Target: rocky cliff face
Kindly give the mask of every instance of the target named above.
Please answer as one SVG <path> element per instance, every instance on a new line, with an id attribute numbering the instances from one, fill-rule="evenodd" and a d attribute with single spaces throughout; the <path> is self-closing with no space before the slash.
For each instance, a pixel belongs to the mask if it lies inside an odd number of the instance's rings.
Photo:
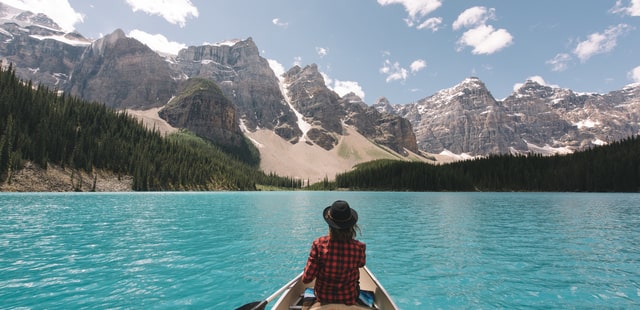
<path id="1" fill-rule="evenodd" d="M 408 120 L 412 123 L 420 149 L 430 152 L 439 153 L 446 150 L 456 153 L 470 153 L 479 154 L 496 153 L 509 148 L 514 133 L 507 125 L 506 116 L 500 105 L 493 97 L 482 82 L 476 78 L 469 78 L 453 88 L 443 90 L 429 97 L 412 104 L 401 106 L 391 107 L 383 102 L 378 102 L 375 106 L 382 110 L 395 110 L 397 114 Z"/>
<path id="2" fill-rule="evenodd" d="M 233 146 L 239 128 L 252 132 L 266 128 L 294 145 L 302 141 L 332 150 L 345 133 L 345 126 L 351 126 L 368 139 L 399 153 L 424 151 L 434 153 L 446 151 L 476 155 L 534 152 L 548 154 L 572 151 L 622 139 L 640 133 L 640 83 L 606 94 L 578 94 L 569 90 L 545 86 L 529 81 L 503 101 L 496 100 L 478 78 L 469 78 L 457 85 L 411 104 L 393 106 L 383 97 L 371 108 L 353 94 L 341 97 L 327 87 L 316 65 L 293 67 L 280 78 L 275 75 L 251 38 L 218 44 L 189 47 L 168 58 L 162 57 L 137 40 L 128 37 L 120 30 L 93 42 L 76 33 L 65 33 L 49 17 L 19 10 L 0 4 L 0 57 L 5 65 L 13 63 L 18 76 L 115 108 L 143 109 L 164 106 L 174 96 L 180 96 L 179 84 L 191 78 L 203 78 L 214 82 L 233 106 L 233 113 L 216 99 L 213 107 L 202 108 L 204 97 L 185 99 L 166 108 L 163 115 L 183 128 L 197 129 L 200 135 L 218 140 L 228 138 Z M 211 119 L 213 112 L 223 114 Z M 206 126 L 205 119 L 214 123 Z"/>
<path id="3" fill-rule="evenodd" d="M 65 33 L 58 25 L 45 15 L 22 11 L 0 3 L 0 54 L 3 65 L 13 64 L 17 74 L 25 80 L 31 80 L 47 86 L 52 89 L 63 89 L 74 66 L 78 62 L 83 51 L 92 42 L 77 33 Z"/>
<path id="4" fill-rule="evenodd" d="M 384 112 L 379 111 L 375 108 L 367 105 L 359 97 L 352 93 L 350 93 L 341 98 L 341 104 L 347 113 L 344 123 L 353 126 L 364 136 L 375 142 L 377 144 L 386 146 L 398 153 L 406 155 L 408 151 L 420 154 L 413 128 L 410 122 L 406 119 L 399 116 Z"/>
<path id="5" fill-rule="evenodd" d="M 328 150 L 332 149 L 338 142 L 339 136 L 344 135 L 343 123 L 352 126 L 361 134 L 378 144 L 386 146 L 400 154 L 406 154 L 406 149 L 419 154 L 418 149 L 411 125 L 409 122 L 397 116 L 379 112 L 375 108 L 367 106 L 356 94 L 349 94 L 341 97 L 326 86 L 325 82 L 316 65 L 311 65 L 304 68 L 296 66 L 291 69 L 284 75 L 287 94 L 291 104 L 297 111 L 303 115 L 305 121 L 311 124 L 312 128 L 307 133 L 307 137 L 315 143 Z"/>
<path id="6" fill-rule="evenodd" d="M 312 125 L 311 129 L 306 133 L 308 138 L 313 142 L 328 150 L 332 149 L 338 142 L 338 135 L 343 135 L 342 120 L 345 114 L 343 110 L 340 108 L 339 97 L 336 93 L 327 88 L 321 75 L 318 71 L 315 65 L 303 67 L 295 66 L 284 74 L 284 82 L 286 86 L 286 92 L 292 107 L 296 109 L 303 117 L 306 122 Z"/>
<path id="7" fill-rule="evenodd" d="M 133 108 L 142 109 L 163 106 L 176 92 L 177 84 L 167 62 L 161 57 L 145 45 L 134 39 L 126 37 L 122 30 L 117 30 L 112 33 L 94 42 L 84 50 L 80 60 L 74 67 L 66 91 L 72 94 L 88 100 L 104 103 L 108 106 L 120 109 L 125 108 Z"/>
<path id="8" fill-rule="evenodd" d="M 567 109 L 571 110 L 583 106 L 585 98 L 581 98 L 570 91 L 543 86 L 533 81 L 528 81 L 510 96 L 503 101 L 504 108 L 510 117 L 508 121 L 516 136 L 521 141 L 520 145 L 514 145 L 515 149 L 522 151 L 528 151 L 528 144 L 543 146 L 547 145 L 553 148 L 571 147 L 577 149 L 583 147 L 583 140 L 588 145 L 591 138 L 586 136 L 581 137 L 578 128 L 565 118 Z"/>
<path id="9" fill-rule="evenodd" d="M 520 137 L 528 143 L 539 147 L 544 146 L 557 149 L 579 150 L 609 142 L 617 141 L 640 133 L 640 125 L 638 118 L 640 114 L 640 103 L 639 99 L 640 85 L 629 86 L 619 91 L 614 91 L 607 94 L 577 94 L 570 90 L 545 86 L 529 80 L 513 94 L 504 100 L 504 107 L 511 117 L 510 122 Z"/>
<path id="10" fill-rule="evenodd" d="M 223 92 L 236 106 L 245 127 L 252 131 L 258 128 L 264 128 L 272 130 L 285 139 L 296 143 L 301 134 L 296 124 L 296 117 L 286 104 L 277 79 L 270 67 L 267 60 L 261 57 L 257 47 L 251 38 L 243 41 L 226 42 L 222 44 L 201 46 L 193 46 L 180 51 L 173 66 L 174 70 L 180 72 L 189 77 L 201 77 L 211 79 L 219 85 Z"/>
<path id="11" fill-rule="evenodd" d="M 178 96 L 172 98 L 168 104 L 160 110 L 159 116 L 175 127 L 180 128 L 185 128 L 202 137 L 222 146 L 231 147 L 239 147 L 243 145 L 244 139 L 240 128 L 235 106 L 223 94 L 216 84 L 209 80 L 201 78 L 194 78 L 183 82 L 178 92 Z"/>
<path id="12" fill-rule="evenodd" d="M 566 153 L 625 138 L 640 133 L 640 128 L 638 120 L 640 113 L 639 103 L 640 85 L 630 85 L 622 90 L 603 95 L 597 94 L 576 94 L 570 90 L 545 86 L 529 80 L 503 101 L 496 101 L 478 78 L 469 78 L 456 86 L 439 92 L 413 104 L 401 105 L 392 105 L 384 99 L 378 101 L 375 106 L 378 110 L 390 111 L 407 119 L 413 124 L 420 149 L 428 152 L 437 153 L 448 151 L 459 154 L 464 153 L 475 155 L 482 155 L 504 153 L 536 153 L 543 154 Z"/>

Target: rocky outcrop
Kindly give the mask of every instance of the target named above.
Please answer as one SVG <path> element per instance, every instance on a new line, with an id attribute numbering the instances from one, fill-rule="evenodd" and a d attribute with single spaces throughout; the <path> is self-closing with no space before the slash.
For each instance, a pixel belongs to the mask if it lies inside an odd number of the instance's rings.
<path id="1" fill-rule="evenodd" d="M 402 117 L 385 112 L 380 112 L 376 108 L 366 105 L 359 97 L 352 93 L 350 93 L 341 98 L 342 105 L 347 114 L 345 120 L 345 124 L 352 125 L 364 136 L 376 143 L 387 147 L 400 154 L 407 155 L 407 150 L 419 154 L 420 154 L 415 135 L 411 123 Z"/>
<path id="2" fill-rule="evenodd" d="M 12 64 L 18 76 L 26 80 L 31 80 L 54 89 L 63 89 L 73 68 L 78 61 L 84 49 L 92 42 L 77 33 L 66 33 L 52 20 L 45 15 L 22 11 L 0 3 L 0 53 L 0 57 L 4 65 Z"/>
<path id="3" fill-rule="evenodd" d="M 326 87 L 324 79 L 319 72 L 316 65 L 311 65 L 304 68 L 295 66 L 284 74 L 284 82 L 286 86 L 287 95 L 292 107 L 296 109 L 303 117 L 306 122 L 311 124 L 314 127 L 307 133 L 307 137 L 313 142 L 328 150 L 333 148 L 339 140 L 334 136 L 343 134 L 342 121 L 345 115 L 345 111 L 341 107 L 339 100 L 340 98 L 337 94 Z"/>
<path id="4" fill-rule="evenodd" d="M 176 93 L 177 84 L 167 62 L 147 46 L 132 38 L 126 37 L 123 31 L 118 29 L 112 33 L 94 42 L 84 50 L 80 60 L 74 67 L 66 91 L 87 100 L 102 102 L 108 106 L 120 109 L 126 108 L 143 109 L 162 106 Z"/>
<path id="5" fill-rule="evenodd" d="M 374 106 L 381 111 L 390 111 L 412 122 L 420 149 L 428 152 L 437 153 L 447 150 L 456 153 L 468 153 L 474 155 L 482 155 L 504 153 L 530 153 L 547 154 L 567 153 L 623 139 L 632 135 L 640 134 L 640 84 L 630 85 L 621 90 L 603 94 L 577 94 L 570 90 L 545 86 L 533 81 L 528 81 L 503 101 L 496 101 L 478 78 L 469 78 L 456 86 L 442 91 L 412 104 L 402 105 L 393 105 L 383 99 Z"/>
<path id="6" fill-rule="evenodd" d="M 504 106 L 512 118 L 511 122 L 519 135 L 529 143 L 556 148 L 565 148 L 571 150 L 580 150 L 597 145 L 620 140 L 640 133 L 639 117 L 640 113 L 640 85 L 631 85 L 621 90 L 611 92 L 607 94 L 577 94 L 571 90 L 544 86 L 532 81 L 528 81 L 504 101 Z"/>
<path id="7" fill-rule="evenodd" d="M 387 147 L 403 155 L 409 150 L 419 154 L 414 134 L 410 123 L 398 116 L 380 112 L 374 108 L 366 105 L 359 97 L 352 93 L 341 97 L 326 86 L 324 79 L 318 70 L 317 66 L 313 64 L 302 68 L 296 65 L 284 74 L 287 94 L 291 104 L 313 128 L 307 132 L 307 137 L 313 142 L 328 150 L 332 149 L 338 142 L 338 137 L 345 134 L 343 124 L 352 126 L 360 133 L 374 142 Z"/>
<path id="8" fill-rule="evenodd" d="M 280 78 L 276 77 L 267 60 L 260 56 L 258 46 L 250 39 L 185 48 L 177 56 L 163 57 L 136 40 L 128 37 L 120 30 L 93 42 L 76 33 L 66 33 L 46 16 L 18 10 L 0 3 L 0 56 L 4 66 L 12 62 L 19 77 L 119 109 L 144 109 L 163 106 L 174 96 L 179 95 L 178 84 L 190 78 L 199 77 L 215 82 L 234 109 L 236 123 L 230 126 L 220 123 L 208 126 L 195 113 L 195 101 L 190 104 L 191 114 L 173 120 L 188 129 L 187 122 L 194 121 L 199 133 L 219 142 L 227 136 L 235 143 L 236 127 L 250 132 L 266 128 L 292 144 L 302 141 L 332 150 L 346 133 L 345 126 L 351 126 L 368 139 L 399 153 L 424 151 L 434 153 L 447 151 L 475 155 L 531 152 L 549 154 L 579 150 L 640 134 L 640 83 L 606 94 L 579 94 L 566 89 L 544 86 L 530 80 L 503 101 L 496 100 L 478 78 L 469 78 L 455 86 L 410 104 L 391 104 L 383 97 L 371 108 L 353 93 L 341 97 L 327 87 L 316 65 L 292 68 Z M 231 119 L 223 114 L 219 119 Z M 165 113 L 176 107 L 168 106 Z"/>
<path id="9" fill-rule="evenodd" d="M 185 128 L 206 139 L 211 141 L 220 146 L 236 148 L 244 145 L 244 138 L 239 126 L 238 117 L 233 103 L 226 98 L 218 87 L 212 81 L 201 78 L 194 78 L 186 81 L 181 86 L 178 95 L 172 99 L 164 108 L 159 111 L 159 116 L 173 126 L 179 128 Z"/>
<path id="10" fill-rule="evenodd" d="M 476 78 L 469 78 L 453 88 L 443 90 L 429 97 L 412 104 L 400 107 L 396 110 L 398 114 L 411 122 L 415 131 L 419 148 L 428 152 L 439 153 L 446 150 L 456 153 L 467 153 L 480 154 L 499 153 L 509 149 L 511 141 L 513 141 L 514 132 L 507 124 L 506 116 L 500 105 L 493 97 L 482 82 Z M 376 107 L 388 108 L 383 105 Z"/>
<path id="11" fill-rule="evenodd" d="M 342 122 L 346 112 L 341 108 L 339 95 L 327 88 L 324 79 L 318 70 L 317 65 L 313 64 L 302 68 L 296 65 L 286 73 L 284 75 L 290 101 L 295 109 L 314 124 L 330 132 L 343 135 Z"/>
<path id="12" fill-rule="evenodd" d="M 574 126 L 562 115 L 568 111 L 584 105 L 584 100 L 570 91 L 543 86 L 533 81 L 528 81 L 504 101 L 503 106 L 509 117 L 509 124 L 515 135 L 521 139 L 522 143 L 514 146 L 517 150 L 528 151 L 528 143 L 536 145 L 555 147 L 570 147 L 576 149 L 580 148 L 583 144 L 582 140 L 589 140 L 593 137 L 581 136 L 578 128 Z"/>
<path id="13" fill-rule="evenodd" d="M 173 64 L 174 70 L 178 71 L 189 77 L 203 77 L 215 81 L 223 91 L 224 95 L 234 103 L 246 128 L 253 131 L 257 128 L 263 128 L 272 130 L 285 139 L 296 142 L 302 134 L 296 124 L 296 116 L 286 103 L 280 88 L 278 80 L 267 61 L 259 55 L 259 51 L 252 38 L 246 40 L 242 41 L 225 42 L 221 44 L 200 46 L 192 46 L 179 52 L 176 63 Z"/>

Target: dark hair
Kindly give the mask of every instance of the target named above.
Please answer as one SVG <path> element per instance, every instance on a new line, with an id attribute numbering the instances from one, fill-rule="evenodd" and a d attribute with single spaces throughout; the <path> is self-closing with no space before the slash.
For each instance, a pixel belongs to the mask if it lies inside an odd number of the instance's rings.
<path id="1" fill-rule="evenodd" d="M 355 223 L 352 227 L 345 229 L 338 229 L 331 226 L 329 226 L 329 232 L 330 240 L 341 241 L 348 241 L 354 239 L 357 235 L 357 233 L 361 233 L 359 226 Z"/>

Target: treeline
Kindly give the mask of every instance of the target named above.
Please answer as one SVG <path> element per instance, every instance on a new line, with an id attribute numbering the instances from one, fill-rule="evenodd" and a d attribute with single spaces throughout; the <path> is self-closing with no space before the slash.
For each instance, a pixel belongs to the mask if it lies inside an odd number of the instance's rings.
<path id="1" fill-rule="evenodd" d="M 43 86 L 34 87 L 31 82 L 26 82 L 17 78 L 13 69 L 11 65 L 6 69 L 0 69 L 0 182 L 10 181 L 12 171 L 21 169 L 25 161 L 31 161 L 45 169 L 49 163 L 92 173 L 101 169 L 124 175 L 133 175 L 133 190 L 141 191 L 160 190 L 255 190 L 257 184 L 287 187 L 301 187 L 301 182 L 271 174 L 267 175 L 256 168 L 225 153 L 213 145 L 188 133 L 183 132 L 164 138 L 156 131 L 149 130 L 133 117 L 106 107 L 102 104 L 87 102 L 72 96 L 57 93 Z"/>
<path id="2" fill-rule="evenodd" d="M 482 159 L 470 160 L 441 165 L 433 165 L 425 163 L 384 160 L 379 160 L 358 165 L 355 170 L 337 175 L 334 185 L 326 185 L 332 187 L 366 190 L 413 191 L 566 191 L 589 192 L 640 192 L 640 138 L 636 136 L 617 142 L 568 155 L 543 156 L 539 155 L 493 155 Z"/>

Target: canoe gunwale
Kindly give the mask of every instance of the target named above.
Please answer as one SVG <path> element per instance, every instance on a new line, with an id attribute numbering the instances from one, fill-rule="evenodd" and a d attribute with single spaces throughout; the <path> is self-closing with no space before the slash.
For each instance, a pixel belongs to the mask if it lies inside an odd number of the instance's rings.
<path id="1" fill-rule="evenodd" d="M 366 266 L 360 269 L 360 284 L 362 290 L 374 291 L 376 309 L 383 310 L 395 310 L 399 309 L 393 301 L 388 293 L 369 269 Z M 272 310 L 289 310 L 291 305 L 295 303 L 306 287 L 313 287 L 314 282 L 307 284 L 303 284 L 299 278 L 298 280 L 293 283 L 285 290 L 283 292 L 272 308 Z"/>

